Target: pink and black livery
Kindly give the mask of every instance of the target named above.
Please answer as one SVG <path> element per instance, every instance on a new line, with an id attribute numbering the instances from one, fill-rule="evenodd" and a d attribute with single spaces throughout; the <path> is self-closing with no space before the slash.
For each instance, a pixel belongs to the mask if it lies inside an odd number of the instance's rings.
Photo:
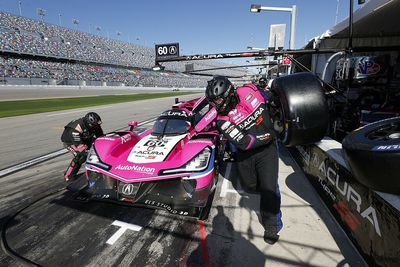
<path id="1" fill-rule="evenodd" d="M 165 209 L 173 214 L 205 218 L 212 200 L 218 178 L 217 164 L 219 157 L 220 138 L 215 126 L 216 111 L 210 107 L 204 97 L 196 100 L 175 104 L 173 108 L 162 113 L 155 122 L 152 129 L 139 130 L 135 121 L 128 123 L 132 127 L 127 131 L 117 131 L 96 139 L 87 157 L 86 168 L 88 183 L 85 193 L 89 193 L 91 199 L 116 202 L 133 205 Z"/>

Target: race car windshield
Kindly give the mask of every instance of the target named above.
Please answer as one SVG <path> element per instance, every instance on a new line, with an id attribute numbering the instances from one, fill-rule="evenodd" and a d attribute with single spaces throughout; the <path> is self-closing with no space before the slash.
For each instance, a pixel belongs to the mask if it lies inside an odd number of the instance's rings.
<path id="1" fill-rule="evenodd" d="M 186 119 L 177 119 L 159 118 L 155 123 L 152 130 L 152 134 L 155 135 L 176 135 L 185 134 L 187 131 L 187 123 Z"/>

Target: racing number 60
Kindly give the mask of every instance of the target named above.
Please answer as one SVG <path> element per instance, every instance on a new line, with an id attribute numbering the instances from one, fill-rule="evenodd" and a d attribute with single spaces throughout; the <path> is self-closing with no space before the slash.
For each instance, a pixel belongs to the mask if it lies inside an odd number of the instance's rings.
<path id="1" fill-rule="evenodd" d="M 158 47 L 158 55 L 164 55 L 168 54 L 168 47 L 166 46 L 160 46 L 162 47 Z"/>

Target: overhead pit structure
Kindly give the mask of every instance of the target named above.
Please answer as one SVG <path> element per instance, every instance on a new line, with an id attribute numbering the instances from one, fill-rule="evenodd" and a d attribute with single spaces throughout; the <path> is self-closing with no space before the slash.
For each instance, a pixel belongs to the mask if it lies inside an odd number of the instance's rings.
<path id="1" fill-rule="evenodd" d="M 342 21 L 322 34 L 322 35 L 311 40 L 306 44 L 305 49 L 347 49 L 352 50 L 357 53 L 364 53 L 369 54 L 373 51 L 375 55 L 391 53 L 392 64 L 394 64 L 397 57 L 400 50 L 400 25 L 399 21 L 400 9 L 400 1 L 396 0 L 371 0 L 354 12 L 353 17 L 352 42 L 351 47 L 349 47 L 349 18 Z M 313 72 L 322 77 L 326 63 L 333 54 L 315 54 L 313 55 L 304 55 L 298 58 L 306 65 L 310 66 Z M 333 74 L 335 65 L 331 63 L 326 71 L 327 73 L 324 78 L 328 83 Z"/>

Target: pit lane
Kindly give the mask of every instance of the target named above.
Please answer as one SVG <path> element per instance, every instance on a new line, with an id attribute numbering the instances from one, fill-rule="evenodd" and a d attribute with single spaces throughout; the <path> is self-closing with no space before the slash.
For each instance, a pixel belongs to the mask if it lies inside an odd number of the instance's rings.
<path id="1" fill-rule="evenodd" d="M 112 266 L 279 266 L 285 265 L 318 266 L 365 266 L 363 261 L 322 203 L 286 150 L 281 149 L 280 158 L 280 184 L 282 192 L 282 206 L 284 225 L 280 241 L 274 246 L 266 245 L 262 239 L 263 232 L 258 220 L 258 196 L 244 193 L 227 179 L 234 179 L 234 172 L 228 167 L 220 178 L 210 215 L 204 225 L 193 219 L 174 216 L 165 211 L 131 207 L 95 202 L 84 203 L 74 200 L 72 192 L 62 191 L 34 203 L 35 199 L 65 187 L 62 176 L 70 159 L 70 155 L 64 155 L 5 177 L 0 179 L 0 203 L 2 208 L 0 212 L 0 224 L 4 225 L 12 215 L 26 205 L 33 204 L 11 220 L 7 228 L 6 237 L 10 248 L 18 254 L 40 265 L 47 266 L 95 266 L 99 265 Z M 20 262 L 2 252 L 0 253 L 0 266 L 19 266 Z M 121 228 L 124 223 L 127 229 L 122 233 Z"/>

